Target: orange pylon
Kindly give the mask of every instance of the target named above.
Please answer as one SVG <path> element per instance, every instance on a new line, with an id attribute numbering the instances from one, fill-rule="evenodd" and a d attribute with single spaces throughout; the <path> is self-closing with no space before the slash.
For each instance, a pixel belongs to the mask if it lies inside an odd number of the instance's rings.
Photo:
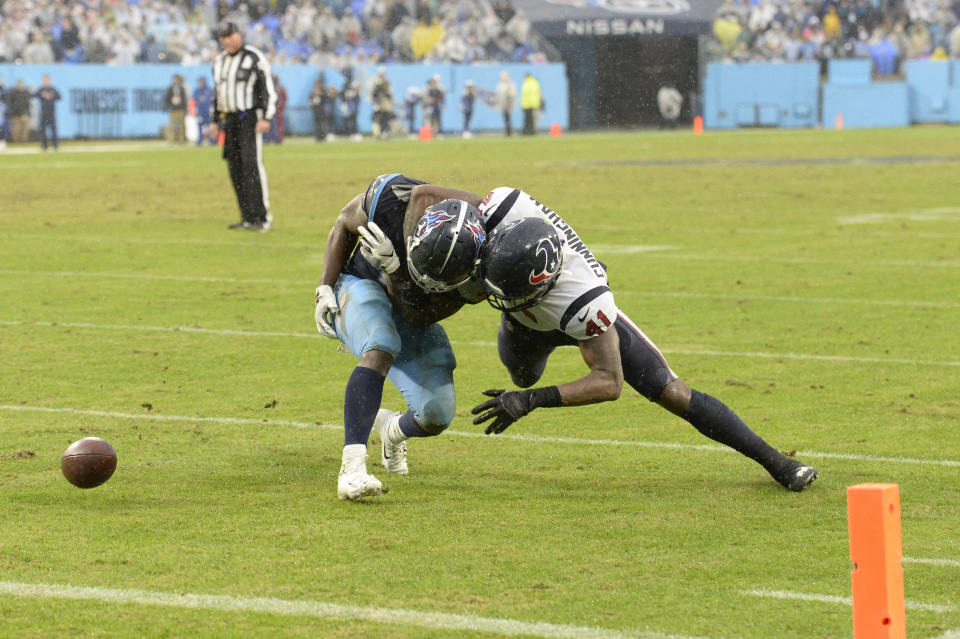
<path id="1" fill-rule="evenodd" d="M 424 124 L 419 131 L 419 140 L 424 141 L 428 141 L 433 140 L 434 137 L 432 129 L 428 124 Z"/>
<path id="2" fill-rule="evenodd" d="M 835 120 L 835 127 L 837 131 L 843 130 L 844 120 L 842 113 L 837 113 Z"/>
<path id="3" fill-rule="evenodd" d="M 693 125 L 693 131 L 695 135 L 702 135 L 704 129 L 703 124 L 703 120 L 702 116 L 694 116 Z"/>
<path id="4" fill-rule="evenodd" d="M 881 483 L 865 483 L 848 487 L 847 494 L 850 557 L 853 563 L 851 575 L 854 639 L 906 639 L 899 488 L 897 484 Z"/>
<path id="5" fill-rule="evenodd" d="M 550 136 L 554 137 L 558 137 L 562 135 L 562 127 L 559 122 L 555 122 L 551 124 L 549 132 Z"/>

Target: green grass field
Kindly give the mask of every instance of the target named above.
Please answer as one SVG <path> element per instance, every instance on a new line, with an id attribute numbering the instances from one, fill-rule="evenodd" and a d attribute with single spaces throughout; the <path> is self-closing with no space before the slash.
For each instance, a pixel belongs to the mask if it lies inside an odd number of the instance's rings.
<path id="1" fill-rule="evenodd" d="M 935 127 L 893 131 L 585 134 L 550 138 L 287 144 L 265 149 L 275 229 L 265 235 L 225 229 L 238 218 L 225 167 L 215 150 L 134 144 L 94 153 L 69 144 L 56 154 L 1 154 L 0 300 L 0 637 L 488 637 L 821 639 L 852 637 L 845 490 L 859 482 L 896 482 L 901 490 L 908 632 L 915 639 L 960 637 L 960 205 L 957 200 L 960 129 Z M 344 385 L 356 361 L 316 334 L 312 305 L 326 236 L 341 206 L 380 173 L 397 172 L 478 192 L 506 184 L 523 188 L 563 215 L 607 266 L 619 306 L 661 347 L 674 370 L 692 386 L 723 399 L 770 443 L 818 467 L 822 477 L 803 494 L 785 492 L 755 463 L 719 447 L 627 387 L 618 402 L 563 410 L 540 409 L 497 438 L 485 437 L 468 415 L 483 389 L 510 386 L 494 349 L 499 315 L 486 305 L 471 307 L 445 322 L 458 358 L 456 420 L 442 437 L 410 442 L 410 476 L 387 477 L 374 444 L 368 465 L 391 489 L 369 504 L 337 501 Z M 59 456 L 69 443 L 88 434 L 106 438 L 120 454 L 117 474 L 100 489 L 76 490 L 60 475 Z M 584 374 L 575 348 L 556 352 L 541 382 L 559 383 Z M 402 409 L 400 395 L 388 384 L 383 405 Z"/>

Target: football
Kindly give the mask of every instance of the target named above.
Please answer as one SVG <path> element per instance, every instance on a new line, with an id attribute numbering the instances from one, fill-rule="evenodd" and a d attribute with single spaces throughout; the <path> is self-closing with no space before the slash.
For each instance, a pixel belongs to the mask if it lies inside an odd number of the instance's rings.
<path id="1" fill-rule="evenodd" d="M 61 469 L 63 474 L 70 483 L 77 487 L 86 489 L 98 486 L 107 481 L 113 474 L 117 465 L 117 456 L 113 447 L 103 439 L 96 437 L 86 437 L 71 444 L 64 452 L 61 458 Z"/>

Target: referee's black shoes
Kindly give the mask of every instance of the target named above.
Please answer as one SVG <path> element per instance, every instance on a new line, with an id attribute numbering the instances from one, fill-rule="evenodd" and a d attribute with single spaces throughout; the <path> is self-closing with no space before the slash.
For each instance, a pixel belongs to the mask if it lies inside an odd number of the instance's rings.
<path id="1" fill-rule="evenodd" d="M 264 232 L 269 231 L 272 225 L 272 215 L 268 212 L 265 219 L 261 222 L 252 223 L 244 227 L 249 230 L 257 232 Z"/>

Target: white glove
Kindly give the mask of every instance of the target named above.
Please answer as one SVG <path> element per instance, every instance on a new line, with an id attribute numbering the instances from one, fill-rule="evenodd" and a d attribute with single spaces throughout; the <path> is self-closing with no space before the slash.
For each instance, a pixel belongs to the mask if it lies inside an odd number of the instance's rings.
<path id="1" fill-rule="evenodd" d="M 333 289 L 328 285 L 321 285 L 316 288 L 315 294 L 316 296 L 315 320 L 319 333 L 325 337 L 333 339 L 337 339 L 336 333 L 333 327 L 333 315 L 339 310 Z"/>
<path id="2" fill-rule="evenodd" d="M 400 262 L 392 243 L 373 221 L 367 223 L 366 228 L 362 227 L 358 229 L 361 236 L 360 247 L 362 256 L 376 268 L 388 274 L 392 274 L 399 268 Z"/>

